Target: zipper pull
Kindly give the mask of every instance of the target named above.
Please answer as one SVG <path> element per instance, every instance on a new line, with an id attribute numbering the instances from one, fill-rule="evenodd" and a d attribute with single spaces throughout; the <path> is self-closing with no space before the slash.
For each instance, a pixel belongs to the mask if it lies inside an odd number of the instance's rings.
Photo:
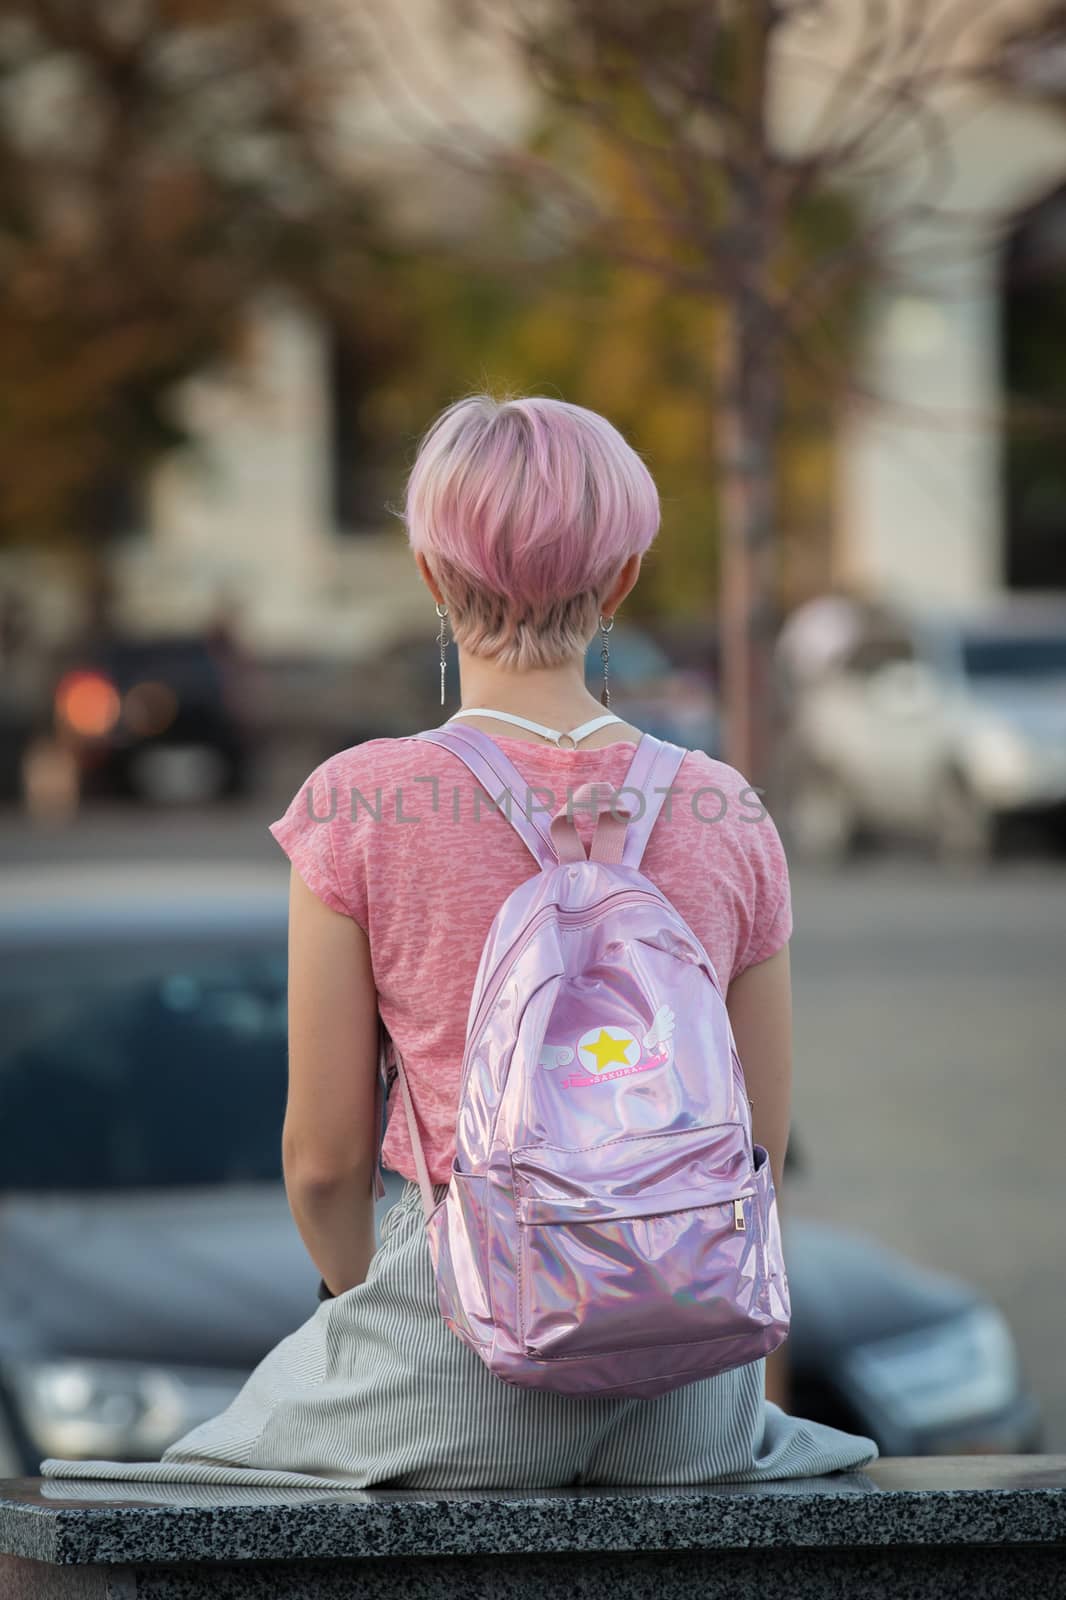
<path id="1" fill-rule="evenodd" d="M 746 1231 L 746 1224 L 742 1200 L 738 1198 L 734 1200 L 734 1223 L 735 1231 Z"/>

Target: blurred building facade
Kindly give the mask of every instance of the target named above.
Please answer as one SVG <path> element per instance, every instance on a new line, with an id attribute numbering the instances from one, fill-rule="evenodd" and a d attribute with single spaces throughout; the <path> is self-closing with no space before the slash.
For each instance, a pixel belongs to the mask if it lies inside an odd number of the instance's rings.
<path id="1" fill-rule="evenodd" d="M 275 295 L 247 311 L 248 334 L 239 368 L 198 378 L 182 391 L 183 420 L 200 447 L 161 464 L 150 483 L 146 537 L 124 542 L 115 559 L 121 613 L 130 626 L 150 631 L 200 624 L 210 616 L 220 592 L 237 598 L 243 642 L 266 656 L 312 653 L 343 658 L 372 653 L 414 609 L 420 587 L 412 580 L 405 543 L 383 509 L 380 523 L 364 526 L 341 525 L 334 515 L 329 329 L 295 300 Z"/>
<path id="2" fill-rule="evenodd" d="M 1057 251 L 1048 253 L 1041 269 L 1066 283 L 1066 239 L 1060 193 L 1066 171 L 1066 115 L 1004 93 L 988 93 L 953 133 L 955 159 L 945 202 L 961 219 L 945 227 L 908 220 L 884 244 L 905 263 L 906 283 L 875 293 L 862 363 L 862 381 L 888 404 L 855 408 L 841 423 L 838 445 L 838 557 L 842 571 L 878 595 L 910 601 L 967 605 L 1011 587 L 1066 587 L 1066 491 L 1054 493 L 1050 520 L 1038 527 L 1033 514 L 1051 486 L 1044 480 L 1052 458 L 1035 459 L 1031 480 L 1019 486 L 1013 415 L 1019 402 L 1054 404 L 1060 396 L 1019 394 L 1012 381 L 1011 350 L 1021 336 L 1026 294 L 1011 278 L 1017 243 L 1042 217 L 1058 229 Z M 1047 338 L 1058 342 L 1059 329 L 1047 328 Z M 1012 219 L 999 232 L 996 217 Z"/>

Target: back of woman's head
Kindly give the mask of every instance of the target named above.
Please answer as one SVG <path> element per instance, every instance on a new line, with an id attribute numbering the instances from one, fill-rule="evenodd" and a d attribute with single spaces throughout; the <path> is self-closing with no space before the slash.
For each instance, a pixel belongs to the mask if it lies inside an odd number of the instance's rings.
<path id="1" fill-rule="evenodd" d="M 495 398 L 477 393 L 448 406 L 424 435 L 408 481 L 404 514 L 411 548 L 423 555 L 446 599 L 453 637 L 468 651 L 514 669 L 551 666 L 582 652 L 595 631 L 602 600 L 627 558 L 648 548 L 659 528 L 660 508 L 655 484 L 641 458 L 605 418 L 580 406 L 545 397 Z"/>

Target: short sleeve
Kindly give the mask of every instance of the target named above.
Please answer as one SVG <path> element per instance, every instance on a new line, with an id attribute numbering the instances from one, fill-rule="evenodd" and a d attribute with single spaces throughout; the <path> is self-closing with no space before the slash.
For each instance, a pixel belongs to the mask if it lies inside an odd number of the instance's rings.
<path id="1" fill-rule="evenodd" d="M 748 943 L 737 965 L 737 972 L 768 959 L 788 943 L 793 931 L 793 921 L 789 872 L 785 852 L 778 830 L 767 811 L 760 819 L 745 825 L 752 853 L 754 897 Z"/>
<path id="2" fill-rule="evenodd" d="M 269 830 L 305 883 L 327 906 L 366 927 L 365 896 L 360 892 L 358 874 L 352 870 L 359 858 L 355 840 L 351 836 L 353 828 L 344 799 L 346 791 L 328 759 L 317 767 L 304 782 L 281 817 L 269 824 Z"/>

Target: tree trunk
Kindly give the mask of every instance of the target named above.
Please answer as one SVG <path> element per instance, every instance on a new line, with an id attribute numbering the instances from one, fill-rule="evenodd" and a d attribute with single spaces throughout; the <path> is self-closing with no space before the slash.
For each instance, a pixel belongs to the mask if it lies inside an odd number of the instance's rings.
<path id="1" fill-rule="evenodd" d="M 715 430 L 720 518 L 720 665 L 725 759 L 756 785 L 764 785 L 769 771 L 770 660 L 776 611 L 774 549 L 776 506 L 775 459 L 781 400 L 781 350 L 770 303 L 771 267 L 777 229 L 767 141 L 767 61 L 773 22 L 771 0 L 750 0 L 740 20 L 742 90 L 747 137 L 744 161 L 730 174 L 726 236 L 728 283 L 716 353 L 716 402 Z"/>
<path id="2" fill-rule="evenodd" d="M 750 308 L 739 305 L 728 315 L 719 340 L 716 429 L 720 540 L 720 666 L 725 759 L 758 786 L 768 775 L 770 726 L 771 656 L 776 614 L 774 536 L 776 510 L 775 465 L 779 379 L 777 346 L 750 323 Z"/>

